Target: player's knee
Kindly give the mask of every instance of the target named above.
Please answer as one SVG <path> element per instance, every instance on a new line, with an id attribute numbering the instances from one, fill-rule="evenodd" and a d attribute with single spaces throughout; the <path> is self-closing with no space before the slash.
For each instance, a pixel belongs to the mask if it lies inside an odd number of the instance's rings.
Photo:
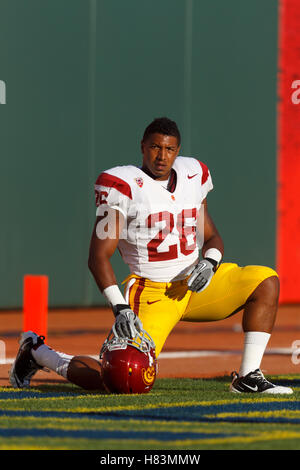
<path id="1" fill-rule="evenodd" d="M 264 285 L 268 292 L 270 299 L 277 303 L 278 301 L 280 289 L 280 282 L 278 277 L 277 274 L 267 278 L 262 282 L 266 283 Z"/>
<path id="2" fill-rule="evenodd" d="M 274 270 L 270 269 L 270 276 L 265 278 L 257 287 L 249 298 L 248 300 L 253 301 L 260 301 L 266 304 L 277 305 L 279 296 L 280 288 L 280 284 L 279 279 L 277 274 Z"/>
<path id="3" fill-rule="evenodd" d="M 99 361 L 87 356 L 74 356 L 70 362 L 68 369 L 67 376 L 68 380 L 74 384 L 79 386 L 87 390 L 104 390 L 103 385 L 101 367 Z"/>

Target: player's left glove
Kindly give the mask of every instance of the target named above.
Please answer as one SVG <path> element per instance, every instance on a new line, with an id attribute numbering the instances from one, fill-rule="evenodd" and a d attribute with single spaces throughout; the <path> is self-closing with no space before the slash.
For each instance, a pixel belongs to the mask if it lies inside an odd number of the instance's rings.
<path id="1" fill-rule="evenodd" d="M 204 290 L 209 285 L 214 274 L 217 263 L 213 264 L 215 260 L 201 259 L 195 267 L 190 276 L 187 283 L 189 290 L 198 293 Z"/>
<path id="2" fill-rule="evenodd" d="M 122 338 L 129 338 L 134 339 L 137 333 L 141 332 L 143 328 L 141 320 L 136 315 L 131 309 L 129 305 L 124 304 L 118 304 L 113 307 L 113 312 L 116 318 L 113 328 L 116 335 Z"/>

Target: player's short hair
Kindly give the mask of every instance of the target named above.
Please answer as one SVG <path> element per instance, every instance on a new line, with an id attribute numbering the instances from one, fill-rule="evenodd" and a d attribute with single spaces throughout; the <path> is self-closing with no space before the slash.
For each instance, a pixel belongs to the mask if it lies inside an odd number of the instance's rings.
<path id="1" fill-rule="evenodd" d="M 176 137 L 178 142 L 179 146 L 181 142 L 181 136 L 178 128 L 176 122 L 166 117 L 162 117 L 160 118 L 155 118 L 145 129 L 142 141 L 146 141 L 149 136 L 155 133 Z"/>

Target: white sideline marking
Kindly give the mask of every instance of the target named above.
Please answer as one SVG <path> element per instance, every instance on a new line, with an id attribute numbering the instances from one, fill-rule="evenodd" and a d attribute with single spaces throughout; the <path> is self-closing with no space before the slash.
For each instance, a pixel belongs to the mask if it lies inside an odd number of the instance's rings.
<path id="1" fill-rule="evenodd" d="M 224 351 L 226 352 L 207 350 L 204 350 L 200 351 L 193 351 L 163 352 L 159 355 L 159 359 L 171 359 L 190 358 L 203 357 L 216 356 L 232 354 L 230 351 Z"/>
<path id="2" fill-rule="evenodd" d="M 164 359 L 178 359 L 187 358 L 208 357 L 213 356 L 236 355 L 241 355 L 243 351 L 239 350 L 201 350 L 197 351 L 182 351 L 162 352 L 159 356 L 159 360 Z M 270 348 L 265 351 L 265 355 L 290 355 L 294 352 L 294 348 Z M 0 359 L 0 365 L 12 364 L 15 358 Z M 91 355 L 89 356 L 97 360 L 100 357 L 97 355 Z"/>
<path id="3" fill-rule="evenodd" d="M 159 355 L 159 359 L 173 359 L 184 358 L 205 357 L 214 356 L 235 355 L 239 355 L 243 354 L 241 350 L 204 350 L 200 351 L 189 351 L 167 352 L 163 352 Z M 274 348 L 265 350 L 265 355 L 289 355 L 293 353 L 294 349 L 290 348 Z"/>

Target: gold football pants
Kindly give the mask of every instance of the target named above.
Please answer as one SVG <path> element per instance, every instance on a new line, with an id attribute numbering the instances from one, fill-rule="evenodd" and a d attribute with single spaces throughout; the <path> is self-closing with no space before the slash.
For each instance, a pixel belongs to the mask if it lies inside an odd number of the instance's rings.
<path id="1" fill-rule="evenodd" d="M 179 321 L 204 322 L 222 320 L 242 309 L 248 298 L 258 285 L 265 279 L 272 276 L 278 276 L 272 268 L 261 266 L 250 266 L 241 267 L 233 263 L 222 263 L 214 275 L 208 287 L 198 294 L 187 289 L 187 280 L 171 282 L 156 282 L 134 275 L 128 276 L 125 280 L 125 295 L 128 303 L 141 320 L 144 328 L 151 336 L 156 346 L 156 356 L 160 353 L 168 335 Z"/>

